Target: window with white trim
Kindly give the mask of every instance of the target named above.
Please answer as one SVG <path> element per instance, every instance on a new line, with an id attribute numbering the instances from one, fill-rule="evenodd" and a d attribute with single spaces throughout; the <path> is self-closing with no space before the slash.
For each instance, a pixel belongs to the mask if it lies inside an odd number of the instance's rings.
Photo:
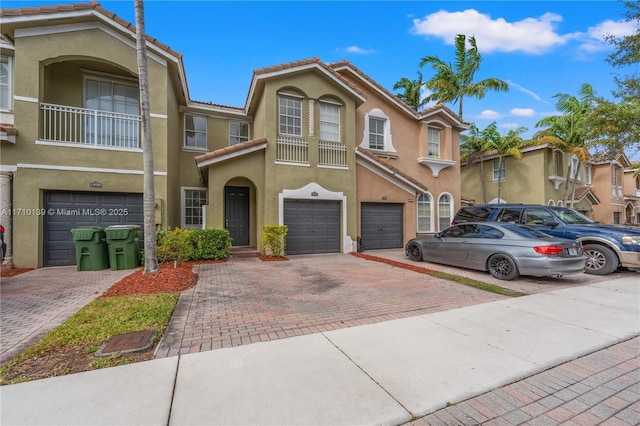
<path id="1" fill-rule="evenodd" d="M 503 180 L 506 178 L 506 161 L 494 160 L 493 163 L 493 179 L 494 181 Z"/>
<path id="2" fill-rule="evenodd" d="M 614 186 L 618 186 L 619 182 L 619 170 L 621 170 L 617 167 L 613 166 L 612 169 L 612 183 Z"/>
<path id="3" fill-rule="evenodd" d="M 188 228 L 201 228 L 203 224 L 203 211 L 202 206 L 207 204 L 207 189 L 191 189 L 183 188 L 183 227 Z"/>
<path id="4" fill-rule="evenodd" d="M 451 223 L 453 215 L 453 201 L 450 195 L 445 193 L 440 195 L 438 201 L 438 210 L 439 230 L 443 230 L 451 226 Z"/>
<path id="5" fill-rule="evenodd" d="M 296 97 L 284 95 L 279 95 L 279 134 L 284 135 L 298 136 L 298 137 L 302 136 L 302 99 Z"/>
<path id="6" fill-rule="evenodd" d="M 0 55 L 0 110 L 7 111 L 12 110 L 12 91 L 13 71 L 12 67 L 13 65 L 13 58 L 5 55 Z"/>
<path id="7" fill-rule="evenodd" d="M 231 146 L 235 145 L 239 143 L 247 142 L 249 139 L 249 123 L 235 122 L 231 121 L 229 124 L 229 145 Z"/>
<path id="8" fill-rule="evenodd" d="M 203 150 L 207 150 L 207 118 L 201 116 L 185 115 L 185 148 Z"/>
<path id="9" fill-rule="evenodd" d="M 340 142 L 340 106 L 336 104 L 324 102 L 320 102 L 320 140 Z"/>
<path id="10" fill-rule="evenodd" d="M 562 157 L 562 153 L 558 151 L 554 151 L 553 158 L 554 156 L 554 175 L 557 176 L 563 176 Z"/>
<path id="11" fill-rule="evenodd" d="M 417 232 L 421 233 L 432 232 L 432 200 L 430 194 L 419 194 L 416 201 L 417 209 Z"/>
<path id="12" fill-rule="evenodd" d="M 585 179 L 585 184 L 590 185 L 592 182 L 592 166 L 590 165 L 585 165 L 584 169 Z"/>
<path id="13" fill-rule="evenodd" d="M 428 127 L 428 157 L 440 158 L 440 138 L 441 130 L 433 127 Z"/>
<path id="14" fill-rule="evenodd" d="M 363 139 L 360 145 L 364 148 L 389 152 L 396 152 L 395 148 L 393 147 L 390 126 L 390 121 L 387 115 L 381 110 L 376 108 L 365 114 L 364 122 L 364 130 Z"/>
<path id="15" fill-rule="evenodd" d="M 576 176 L 575 175 L 578 170 L 579 163 L 579 159 L 575 156 L 572 156 L 570 160 L 570 171 L 569 178 L 572 179 L 580 179 L 580 175 Z"/>

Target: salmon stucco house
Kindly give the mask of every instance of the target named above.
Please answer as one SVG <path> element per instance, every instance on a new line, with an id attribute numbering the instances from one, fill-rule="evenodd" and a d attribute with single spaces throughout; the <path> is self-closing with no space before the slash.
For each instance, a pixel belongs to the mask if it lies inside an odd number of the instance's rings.
<path id="1" fill-rule="evenodd" d="M 147 38 L 156 196 L 156 224 L 159 230 L 180 227 L 227 228 L 236 246 L 251 246 L 260 251 L 263 225 L 288 225 L 287 254 L 346 252 L 362 249 L 399 248 L 418 234 L 435 232 L 448 226 L 460 202 L 459 138 L 468 125 L 442 104 L 417 113 L 349 62 L 325 63 L 315 57 L 254 71 L 244 107 L 231 107 L 191 100 L 181 55 L 153 38 Z M 1 223 L 7 231 L 8 260 L 21 268 L 75 264 L 75 252 L 70 229 L 81 225 L 142 224 L 142 156 L 134 27 L 94 2 L 64 6 L 2 10 L 2 68 L 0 190 Z"/>

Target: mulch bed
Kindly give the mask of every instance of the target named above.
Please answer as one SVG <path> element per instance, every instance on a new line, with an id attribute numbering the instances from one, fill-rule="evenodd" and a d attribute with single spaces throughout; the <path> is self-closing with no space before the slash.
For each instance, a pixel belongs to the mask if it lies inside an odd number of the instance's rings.
<path id="1" fill-rule="evenodd" d="M 34 270 L 34 268 L 13 268 L 9 270 L 4 270 L 0 271 L 0 277 L 4 278 L 7 277 L 11 277 L 27 272 Z"/>
<path id="2" fill-rule="evenodd" d="M 175 265 L 172 263 L 162 263 L 158 272 L 149 274 L 143 274 L 143 268 L 140 268 L 130 275 L 121 280 L 99 297 L 108 297 L 123 296 L 135 294 L 153 294 L 173 292 L 180 292 L 193 287 L 196 285 L 198 277 L 192 270 L 195 264 L 210 263 L 222 263 L 228 259 L 214 261 L 182 262 Z"/>
<path id="3" fill-rule="evenodd" d="M 282 256 L 276 256 L 260 255 L 259 258 L 262 261 L 286 261 L 290 260 L 286 257 Z"/>
<path id="4" fill-rule="evenodd" d="M 401 262 L 391 260 L 379 257 L 356 252 L 351 252 L 351 255 L 368 260 L 387 264 L 396 267 L 402 268 L 416 272 L 423 273 L 429 273 L 434 272 L 433 270 L 426 268 L 412 265 Z"/>

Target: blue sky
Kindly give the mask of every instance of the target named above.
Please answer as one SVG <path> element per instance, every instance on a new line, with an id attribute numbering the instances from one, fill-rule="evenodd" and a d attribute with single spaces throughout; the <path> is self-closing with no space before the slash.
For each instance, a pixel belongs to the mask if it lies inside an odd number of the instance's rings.
<path id="1" fill-rule="evenodd" d="M 636 28 L 623 22 L 624 6 L 619 1 L 281 1 L 268 1 L 169 1 L 145 0 L 145 21 L 148 34 L 183 54 L 191 99 L 239 107 L 244 105 L 253 70 L 278 64 L 317 56 L 326 63 L 347 59 L 388 90 L 403 76 L 414 80 L 420 70 L 425 81 L 434 74 L 430 67 L 419 68 L 420 58 L 432 54 L 448 62 L 454 61 L 453 41 L 456 34 L 475 35 L 483 61 L 475 81 L 492 76 L 510 83 L 510 92 L 490 92 L 481 100 L 465 99 L 463 120 L 475 123 L 481 130 L 495 120 L 503 133 L 512 128 L 523 126 L 529 129 L 525 136 L 533 135 L 535 123 L 545 116 L 556 114 L 554 94 L 565 93 L 576 95 L 582 83 L 590 83 L 599 95 L 612 99 L 613 74 L 624 70 L 613 68 L 604 60 L 613 48 L 601 38 L 606 34 L 621 36 L 634 32 Z M 129 22 L 135 23 L 133 1 L 103 1 L 101 5 Z M 57 1 L 2 1 L 2 8 L 26 7 L 73 2 Z M 457 105 L 448 105 L 453 111 L 458 111 Z"/>

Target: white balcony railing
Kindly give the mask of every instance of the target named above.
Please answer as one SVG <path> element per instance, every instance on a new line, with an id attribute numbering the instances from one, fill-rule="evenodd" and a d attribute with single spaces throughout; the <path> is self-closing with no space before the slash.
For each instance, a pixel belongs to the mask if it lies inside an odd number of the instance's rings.
<path id="1" fill-rule="evenodd" d="M 308 142 L 302 138 L 288 137 L 278 137 L 276 141 L 277 148 L 276 161 L 280 162 L 291 163 L 308 164 Z"/>
<path id="2" fill-rule="evenodd" d="M 341 142 L 329 141 L 321 141 L 319 143 L 319 165 L 328 166 L 333 166 L 342 167 L 346 166 L 346 154 L 347 150 L 345 145 Z"/>
<path id="3" fill-rule="evenodd" d="M 50 142 L 117 148 L 135 149 L 140 147 L 140 116 L 52 104 L 41 103 L 43 131 L 42 140 Z"/>

